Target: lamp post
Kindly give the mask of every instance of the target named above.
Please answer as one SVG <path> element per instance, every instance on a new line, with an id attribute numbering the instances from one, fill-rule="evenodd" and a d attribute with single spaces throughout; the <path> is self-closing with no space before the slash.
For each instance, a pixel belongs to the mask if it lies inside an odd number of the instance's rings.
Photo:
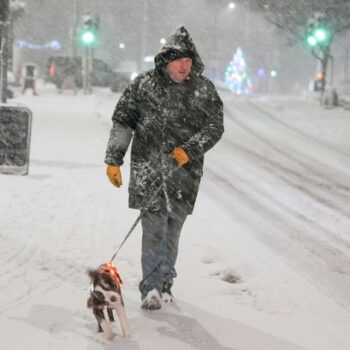
<path id="1" fill-rule="evenodd" d="M 83 46 L 84 53 L 82 62 L 83 74 L 83 88 L 84 94 L 90 94 L 92 91 L 91 80 L 91 76 L 93 68 L 93 47 L 96 43 L 97 38 L 97 34 L 99 27 L 99 20 L 97 16 L 93 16 L 89 11 L 85 11 L 83 18 L 83 27 L 80 36 L 81 42 Z"/>
<path id="2" fill-rule="evenodd" d="M 77 46 L 76 39 L 78 28 L 79 23 L 79 19 L 78 12 L 79 14 L 78 4 L 78 0 L 73 0 L 73 13 L 72 24 L 69 31 L 70 39 L 70 56 L 73 57 L 77 56 Z"/>
<path id="3" fill-rule="evenodd" d="M 219 20 L 220 14 L 223 10 L 225 8 L 229 10 L 230 11 L 234 10 L 236 6 L 235 3 L 231 2 L 227 4 L 228 5 L 224 7 L 220 1 L 215 1 L 213 7 L 214 5 L 213 14 L 214 12 L 213 19 L 213 45 L 210 64 L 212 73 L 212 78 L 216 81 L 219 77 L 219 65 L 220 67 L 219 60 L 219 47 L 220 49 L 219 42 Z"/>

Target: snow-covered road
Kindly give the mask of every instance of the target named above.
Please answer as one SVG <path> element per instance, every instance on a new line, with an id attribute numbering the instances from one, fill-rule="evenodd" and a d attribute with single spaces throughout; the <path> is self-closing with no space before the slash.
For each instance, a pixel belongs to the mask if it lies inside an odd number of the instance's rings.
<path id="1" fill-rule="evenodd" d="M 279 100 L 268 103 L 262 103 L 251 101 L 227 104 L 226 115 L 227 124 L 232 124 L 232 131 L 236 130 L 242 135 L 238 137 L 226 138 L 223 143 L 232 155 L 232 161 L 216 165 L 217 170 L 229 163 L 226 171 L 220 171 L 222 179 L 232 193 L 232 197 L 250 211 L 247 216 L 249 222 L 253 219 L 254 233 L 258 239 L 268 245 L 282 257 L 286 263 L 301 273 L 343 308 L 350 312 L 350 237 L 349 233 L 350 213 L 350 153 L 349 142 L 345 142 L 348 114 L 344 112 L 339 114 L 334 122 L 338 123 L 342 115 L 345 119 L 340 131 L 338 125 L 333 125 L 329 117 L 330 112 L 320 110 L 316 120 L 297 100 L 295 108 L 286 109 Z M 236 161 L 245 163 L 237 166 Z M 236 204 L 232 201 L 231 209 Z M 238 133 L 229 132 L 234 136 Z"/>
<path id="2" fill-rule="evenodd" d="M 222 91 L 225 108 L 225 134 L 223 140 L 207 155 L 205 172 L 195 211 L 184 227 L 177 267 L 179 275 L 174 290 L 177 302 L 153 313 L 141 312 L 137 287 L 140 276 L 140 227 L 137 228 L 121 252 L 117 263 L 125 283 L 124 296 L 133 336 L 129 340 L 117 339 L 111 344 L 95 331 L 95 321 L 86 306 L 88 281 L 85 271 L 109 259 L 139 213 L 127 208 L 128 157 L 122 169 L 125 184 L 121 190 L 114 189 L 106 179 L 103 159 L 110 126 L 110 116 L 117 97 L 106 90 L 97 90 L 93 96 L 72 96 L 67 92 L 60 96 L 47 85 L 39 97 L 21 96 L 16 100 L 32 109 L 34 117 L 31 150 L 30 174 L 24 177 L 0 175 L 0 261 L 1 281 L 0 308 L 1 350 L 45 349 L 124 349 L 283 350 L 346 350 L 350 348 L 350 200 L 350 166 L 349 113 L 341 110 L 322 110 L 316 103 L 297 98 L 264 98 L 238 99 Z M 232 284 L 224 281 L 227 274 L 240 275 L 240 282 Z"/>

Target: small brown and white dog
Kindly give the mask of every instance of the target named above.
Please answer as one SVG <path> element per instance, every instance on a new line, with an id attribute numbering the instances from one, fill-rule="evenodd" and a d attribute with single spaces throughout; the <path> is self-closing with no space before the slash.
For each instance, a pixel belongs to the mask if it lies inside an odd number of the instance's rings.
<path id="1" fill-rule="evenodd" d="M 128 337 L 130 333 L 125 311 L 121 290 L 122 281 L 116 267 L 110 262 L 101 266 L 95 270 L 89 270 L 88 273 L 91 279 L 91 284 L 89 289 L 90 293 L 87 303 L 88 308 L 91 308 L 98 323 L 98 332 L 104 332 L 108 340 L 112 340 L 116 335 L 112 328 L 111 322 L 114 322 L 113 310 L 115 310 L 120 322 L 122 332 L 124 337 Z M 105 311 L 107 311 L 108 319 L 109 321 L 106 320 Z"/>

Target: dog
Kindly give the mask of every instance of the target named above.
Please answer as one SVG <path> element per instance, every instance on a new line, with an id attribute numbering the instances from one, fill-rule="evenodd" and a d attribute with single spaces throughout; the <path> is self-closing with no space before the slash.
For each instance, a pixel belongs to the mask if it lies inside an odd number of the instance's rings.
<path id="1" fill-rule="evenodd" d="M 122 332 L 124 337 L 129 337 L 130 333 L 123 300 L 121 290 L 122 281 L 116 267 L 110 261 L 109 263 L 102 265 L 97 269 L 87 271 L 91 279 L 90 289 L 90 296 L 87 301 L 87 307 L 92 310 L 98 324 L 98 332 L 103 332 L 108 340 L 112 340 L 116 335 L 113 331 L 111 323 L 115 321 L 113 313 L 114 309 L 120 322 Z M 105 311 L 107 310 L 108 322 L 105 317 Z"/>

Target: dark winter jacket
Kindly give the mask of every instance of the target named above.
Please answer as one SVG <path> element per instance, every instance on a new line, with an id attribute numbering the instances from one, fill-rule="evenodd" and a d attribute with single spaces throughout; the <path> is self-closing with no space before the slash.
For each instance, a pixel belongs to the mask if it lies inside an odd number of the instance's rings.
<path id="1" fill-rule="evenodd" d="M 123 165 L 123 159 L 132 137 L 131 166 L 129 189 L 129 207 L 141 210 L 159 186 L 163 186 L 161 193 L 167 200 L 168 210 L 175 211 L 181 209 L 188 214 L 192 214 L 203 170 L 204 154 L 221 138 L 223 131 L 223 105 L 212 82 L 202 75 L 204 65 L 187 30 L 182 25 L 168 39 L 161 51 L 155 58 L 155 69 L 139 75 L 123 93 L 116 107 L 112 118 L 113 124 L 107 149 L 105 163 L 118 166 Z M 170 61 L 180 57 L 191 57 L 193 61 L 192 70 L 189 79 L 182 83 L 174 83 L 165 71 L 165 67 Z M 171 155 L 171 151 L 178 146 L 184 147 L 191 160 L 180 169 Z M 152 202 L 148 209 L 158 210 L 160 206 L 160 194 Z"/>

